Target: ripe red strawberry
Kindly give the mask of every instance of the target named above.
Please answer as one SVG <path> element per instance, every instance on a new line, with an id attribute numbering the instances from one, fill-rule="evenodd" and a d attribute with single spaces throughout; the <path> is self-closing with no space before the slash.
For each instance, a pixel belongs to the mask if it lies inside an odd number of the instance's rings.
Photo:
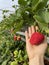
<path id="1" fill-rule="evenodd" d="M 30 39 L 30 43 L 33 45 L 37 45 L 41 44 L 44 40 L 44 35 L 43 34 L 39 32 L 34 32 L 36 33 L 33 33 Z"/>
<path id="2" fill-rule="evenodd" d="M 17 39 L 17 36 L 15 34 L 14 36 L 14 41 L 18 40 Z"/>

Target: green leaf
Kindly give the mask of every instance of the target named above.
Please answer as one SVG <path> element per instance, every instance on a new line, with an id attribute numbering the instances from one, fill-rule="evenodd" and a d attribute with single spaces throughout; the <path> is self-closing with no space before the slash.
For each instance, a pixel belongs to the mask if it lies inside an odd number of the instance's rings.
<path id="1" fill-rule="evenodd" d="M 26 62 L 22 65 L 28 65 Z"/>
<path id="2" fill-rule="evenodd" d="M 47 24 L 39 15 L 34 15 L 34 18 L 39 25 L 42 30 L 44 30 L 48 29 Z"/>
<path id="3" fill-rule="evenodd" d="M 41 10 L 43 11 L 39 11 L 37 15 L 34 15 L 34 19 L 38 21 L 39 24 L 39 21 L 42 25 L 44 27 L 49 28 L 47 26 L 49 25 L 47 25 L 49 22 L 49 12 L 47 11 Z M 40 24 L 40 26 L 41 26 L 41 25 Z"/>
<path id="4" fill-rule="evenodd" d="M 48 0 L 32 0 L 32 11 L 33 11 L 37 12 L 38 10 L 43 9 L 46 5 Z"/>
<path id="5" fill-rule="evenodd" d="M 47 23 L 49 23 L 49 12 L 47 11 L 43 11 L 45 10 L 41 11 L 37 14 L 43 19 L 41 20 L 43 20 Z"/>
<path id="6" fill-rule="evenodd" d="M 3 15 L 3 18 L 6 18 L 6 15 Z"/>
<path id="7" fill-rule="evenodd" d="M 22 0 L 18 0 L 18 4 L 24 6 L 26 6 L 27 2 L 28 1 Z"/>
<path id="8" fill-rule="evenodd" d="M 17 19 L 21 18 L 21 9 L 17 9 L 16 13 L 16 17 Z"/>
<path id="9" fill-rule="evenodd" d="M 14 8 L 15 8 L 15 5 L 11 6 Z"/>
<path id="10" fill-rule="evenodd" d="M 18 62 L 17 61 L 13 61 L 13 63 L 12 61 L 10 65 L 18 65 Z"/>
<path id="11" fill-rule="evenodd" d="M 7 65 L 7 60 L 6 60 L 4 61 L 3 61 L 2 65 Z"/>

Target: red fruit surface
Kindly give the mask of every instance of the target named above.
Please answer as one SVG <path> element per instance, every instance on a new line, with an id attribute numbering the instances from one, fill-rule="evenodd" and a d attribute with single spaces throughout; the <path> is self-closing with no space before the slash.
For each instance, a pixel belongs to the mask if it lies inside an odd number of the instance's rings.
<path id="1" fill-rule="evenodd" d="M 14 36 L 14 41 L 18 40 L 17 39 L 17 36 L 15 34 Z"/>
<path id="2" fill-rule="evenodd" d="M 41 44 L 44 40 L 44 38 L 45 38 L 43 34 L 39 32 L 34 32 L 36 33 L 33 33 L 30 39 L 30 43 L 33 45 L 37 45 Z"/>

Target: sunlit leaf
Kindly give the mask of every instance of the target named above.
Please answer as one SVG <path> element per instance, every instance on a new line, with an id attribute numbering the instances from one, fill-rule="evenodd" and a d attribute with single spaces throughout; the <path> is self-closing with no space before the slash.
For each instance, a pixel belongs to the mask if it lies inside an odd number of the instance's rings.
<path id="1" fill-rule="evenodd" d="M 39 10 L 44 8 L 47 4 L 47 1 L 49 0 L 32 0 L 32 10 L 37 12 Z"/>

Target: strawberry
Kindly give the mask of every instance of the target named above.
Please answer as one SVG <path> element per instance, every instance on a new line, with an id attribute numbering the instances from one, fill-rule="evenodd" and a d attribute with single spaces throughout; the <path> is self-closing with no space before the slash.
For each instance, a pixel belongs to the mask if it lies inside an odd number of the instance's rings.
<path id="1" fill-rule="evenodd" d="M 19 37 L 18 35 L 17 40 L 19 40 L 20 42 L 21 38 L 20 35 Z"/>
<path id="2" fill-rule="evenodd" d="M 17 36 L 15 34 L 14 36 L 14 41 L 18 40 L 17 39 Z"/>
<path id="3" fill-rule="evenodd" d="M 43 34 L 39 32 L 34 32 L 36 33 L 33 33 L 30 39 L 30 43 L 33 45 L 37 45 L 41 44 L 44 40 L 44 35 Z"/>

